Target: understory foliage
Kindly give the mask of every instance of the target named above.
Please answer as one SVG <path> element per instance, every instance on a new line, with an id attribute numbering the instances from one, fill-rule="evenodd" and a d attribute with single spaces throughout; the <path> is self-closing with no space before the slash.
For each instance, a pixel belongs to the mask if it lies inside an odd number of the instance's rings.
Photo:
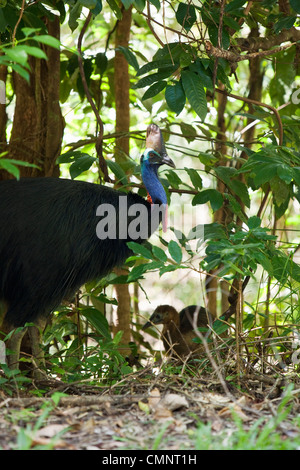
<path id="1" fill-rule="evenodd" d="M 120 353 L 121 332 L 113 335 L 107 318 L 116 304 L 113 287 L 123 282 L 135 287 L 132 297 L 132 328 L 131 359 L 141 352 L 145 356 L 154 349 L 139 330 L 152 310 L 157 298 L 163 304 L 166 296 L 176 308 L 206 302 L 212 313 L 221 318 L 215 324 L 216 339 L 226 330 L 228 334 L 206 365 L 213 371 L 215 361 L 225 361 L 234 346 L 237 351 L 239 372 L 253 367 L 266 372 L 297 369 L 298 334 L 300 314 L 298 297 L 300 270 L 298 262 L 300 183 L 299 107 L 300 9 L 298 0 L 279 0 L 255 2 L 241 0 L 199 1 L 150 1 L 52 0 L 39 2 L 2 0 L 0 4 L 0 126 L 0 168 L 19 178 L 23 167 L 38 172 L 41 155 L 34 161 L 18 157 L 14 152 L 14 108 L 18 99 L 16 77 L 30 84 L 39 67 L 47 66 L 49 49 L 59 51 L 59 102 L 64 121 L 64 134 L 60 156 L 51 154 L 62 176 L 116 185 L 123 190 L 132 189 L 146 195 L 140 181 L 139 159 L 147 125 L 153 121 L 162 128 L 168 152 L 176 163 L 176 169 L 162 169 L 161 178 L 168 193 L 171 226 L 167 234 L 157 233 L 144 247 L 131 242 L 133 254 L 127 262 L 128 274 L 111 274 L 99 282 L 89 283 L 72 304 L 61 308 L 46 331 L 45 347 L 49 353 L 53 372 L 74 380 L 83 374 L 113 381 L 121 374 L 128 372 L 132 363 Z M 118 46 L 118 51 L 126 58 L 130 76 L 130 154 L 117 162 L 114 149 L 123 133 L 115 135 L 115 29 L 129 9 L 132 13 L 131 33 L 128 46 Z M 59 18 L 60 39 L 49 32 L 49 24 Z M 180 223 L 184 211 L 188 222 Z"/>

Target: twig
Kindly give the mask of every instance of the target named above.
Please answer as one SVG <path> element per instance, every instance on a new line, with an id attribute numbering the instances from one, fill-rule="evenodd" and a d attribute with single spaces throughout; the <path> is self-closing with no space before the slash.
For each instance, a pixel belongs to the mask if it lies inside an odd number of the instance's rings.
<path id="1" fill-rule="evenodd" d="M 22 18 L 24 12 L 25 6 L 25 0 L 22 0 L 22 6 L 21 4 L 20 14 L 18 19 L 15 25 L 12 36 L 12 41 L 13 47 L 15 44 L 15 40 L 16 32 Z"/>
<path id="2" fill-rule="evenodd" d="M 164 43 L 163 42 L 156 33 L 152 25 L 152 21 L 154 21 L 152 17 L 151 18 L 150 7 L 150 3 L 151 2 L 147 1 L 147 11 L 146 20 L 150 30 L 155 38 L 161 46 L 162 47 L 164 47 Z"/>
<path id="3" fill-rule="evenodd" d="M 256 106 L 264 107 L 272 111 L 275 115 L 278 122 L 279 138 L 279 145 L 283 145 L 283 127 L 281 119 L 278 110 L 274 107 L 265 103 L 255 100 L 237 95 L 233 94 L 221 89 L 217 88 L 216 87 L 216 91 L 219 93 L 224 94 L 235 99 L 243 101 L 247 103 L 252 104 Z"/>

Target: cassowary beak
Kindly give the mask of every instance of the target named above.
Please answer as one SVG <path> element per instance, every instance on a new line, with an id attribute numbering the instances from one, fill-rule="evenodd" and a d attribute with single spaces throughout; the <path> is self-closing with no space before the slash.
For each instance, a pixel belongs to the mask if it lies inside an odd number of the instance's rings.
<path id="1" fill-rule="evenodd" d="M 176 167 L 172 159 L 171 159 L 166 153 L 161 156 L 161 164 L 165 164 L 173 168 L 177 168 Z"/>
<path id="2" fill-rule="evenodd" d="M 149 163 L 154 164 L 161 165 L 165 164 L 173 168 L 175 168 L 175 165 L 172 159 L 168 156 L 166 152 L 165 152 L 161 154 L 156 151 L 152 149 L 148 149 L 149 153 L 149 160 L 148 158 Z"/>

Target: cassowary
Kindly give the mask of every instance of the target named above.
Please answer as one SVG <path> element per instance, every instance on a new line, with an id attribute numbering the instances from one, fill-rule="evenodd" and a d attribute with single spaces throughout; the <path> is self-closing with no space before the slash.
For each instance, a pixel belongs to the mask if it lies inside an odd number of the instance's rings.
<path id="1" fill-rule="evenodd" d="M 203 307 L 192 305 L 184 308 L 178 313 L 174 307 L 167 305 L 160 305 L 155 310 L 146 323 L 142 328 L 144 331 L 152 325 L 162 324 L 163 328 L 161 334 L 161 338 L 163 342 L 166 353 L 178 359 L 191 355 L 192 357 L 199 356 L 203 350 L 202 346 L 192 340 L 197 337 L 195 329 L 201 327 L 206 328 L 212 323 L 213 319 L 212 315 Z"/>
<path id="2" fill-rule="evenodd" d="M 52 178 L 26 178 L 19 181 L 11 180 L 0 182 L 0 298 L 6 307 L 3 331 L 15 331 L 6 346 L 14 352 L 6 357 L 10 368 L 18 367 L 20 345 L 25 329 L 18 333 L 15 328 L 33 322 L 37 327 L 28 327 L 33 355 L 37 361 L 41 355 L 39 331 L 44 328 L 47 317 L 64 299 L 72 297 L 83 284 L 91 280 L 100 278 L 110 272 L 114 267 L 122 265 L 130 253 L 127 242 L 132 240 L 141 243 L 156 230 L 167 206 L 167 198 L 157 172 L 160 165 L 165 164 L 176 167 L 166 153 L 160 129 L 155 125 L 150 125 L 147 130 L 146 149 L 141 158 L 141 167 L 142 177 L 152 203 L 133 193 L 126 193 L 104 186 L 85 182 Z"/>

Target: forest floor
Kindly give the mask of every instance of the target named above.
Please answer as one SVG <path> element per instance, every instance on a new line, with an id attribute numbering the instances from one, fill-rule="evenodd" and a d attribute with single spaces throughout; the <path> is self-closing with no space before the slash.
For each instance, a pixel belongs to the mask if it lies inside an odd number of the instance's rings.
<path id="1" fill-rule="evenodd" d="M 275 378 L 267 374 L 261 375 L 257 372 L 244 374 L 238 383 L 228 380 L 224 383 L 211 375 L 191 376 L 183 374 L 154 374 L 151 365 L 135 373 L 125 376 L 123 380 L 110 387 L 102 387 L 91 385 L 87 382 L 67 384 L 51 379 L 21 388 L 13 393 L 4 387 L 0 388 L 0 450 L 43 449 L 81 450 L 104 450 L 118 456 L 122 450 L 132 451 L 145 450 L 153 452 L 163 450 L 168 452 L 189 451 L 191 457 L 196 450 L 239 449 L 300 449 L 300 383 L 299 374 L 279 375 Z M 44 390 L 43 397 L 34 395 Z"/>

